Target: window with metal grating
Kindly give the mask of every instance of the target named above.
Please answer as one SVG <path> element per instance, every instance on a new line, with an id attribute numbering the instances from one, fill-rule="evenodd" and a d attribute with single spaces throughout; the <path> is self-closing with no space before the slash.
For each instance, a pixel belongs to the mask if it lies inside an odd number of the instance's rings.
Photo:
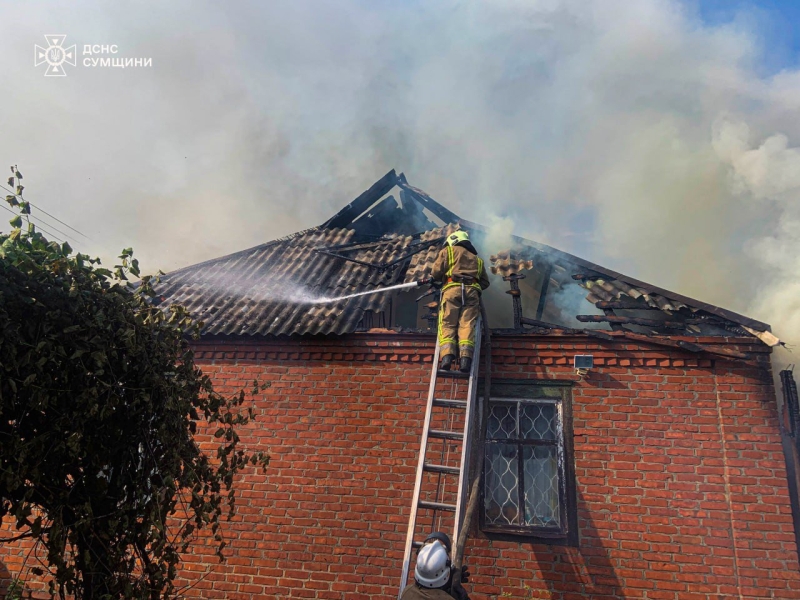
<path id="1" fill-rule="evenodd" d="M 489 403 L 485 445 L 482 526 L 483 532 L 538 538 L 549 543 L 561 543 L 573 545 L 577 543 L 574 475 L 572 460 L 570 387 L 562 385 L 548 385 L 503 381 L 492 384 L 492 397 Z"/>

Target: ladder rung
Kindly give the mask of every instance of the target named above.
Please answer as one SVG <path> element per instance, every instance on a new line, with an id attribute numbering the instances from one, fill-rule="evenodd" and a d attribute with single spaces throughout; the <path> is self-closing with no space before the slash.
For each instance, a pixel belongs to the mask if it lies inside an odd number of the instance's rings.
<path id="1" fill-rule="evenodd" d="M 466 404 L 467 404 L 465 400 L 445 399 L 439 399 L 435 398 L 433 401 L 433 405 L 437 407 L 460 408 L 466 408 Z"/>
<path id="2" fill-rule="evenodd" d="M 443 377 L 455 378 L 462 379 L 468 379 L 470 375 L 469 373 L 463 373 L 459 371 L 447 370 L 438 369 L 438 376 Z"/>
<path id="3" fill-rule="evenodd" d="M 429 430 L 429 437 L 437 439 L 443 439 L 456 440 L 460 441 L 463 440 L 464 434 L 461 432 L 453 431 L 433 430 Z"/>
<path id="4" fill-rule="evenodd" d="M 435 510 L 455 512 L 456 506 L 452 504 L 440 503 L 435 502 L 419 501 L 418 506 L 420 508 Z"/>
<path id="5" fill-rule="evenodd" d="M 441 465 L 429 463 L 424 463 L 424 470 L 429 472 L 449 474 L 456 475 L 460 474 L 460 468 L 451 466 Z"/>
<path id="6" fill-rule="evenodd" d="M 421 548 L 423 545 L 423 543 L 418 541 L 412 541 L 412 548 L 417 549 Z"/>

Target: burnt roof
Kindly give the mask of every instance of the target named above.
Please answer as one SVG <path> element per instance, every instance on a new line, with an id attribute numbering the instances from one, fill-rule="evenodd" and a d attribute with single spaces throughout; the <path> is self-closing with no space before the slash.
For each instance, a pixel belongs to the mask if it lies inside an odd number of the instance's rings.
<path id="1" fill-rule="evenodd" d="M 392 327 L 387 321 L 392 295 L 374 294 L 326 304 L 310 304 L 307 300 L 320 297 L 336 297 L 427 277 L 446 233 L 460 227 L 479 237 L 487 228 L 462 219 L 392 170 L 322 225 L 242 251 L 170 272 L 156 285 L 157 301 L 165 304 L 182 303 L 204 324 L 202 334 L 240 336 L 345 334 L 369 327 Z M 513 249 L 491 257 L 492 272 L 504 276 L 526 271 L 552 283 L 550 292 L 570 286 L 582 286 L 590 308 L 598 315 L 644 315 L 672 323 L 682 317 L 689 332 L 711 335 L 749 335 L 770 330 L 768 325 L 728 310 L 677 294 L 626 276 L 538 242 L 516 237 Z M 598 312 L 598 303 L 613 303 L 618 310 Z M 661 327 L 650 323 L 648 333 L 659 333 Z"/>

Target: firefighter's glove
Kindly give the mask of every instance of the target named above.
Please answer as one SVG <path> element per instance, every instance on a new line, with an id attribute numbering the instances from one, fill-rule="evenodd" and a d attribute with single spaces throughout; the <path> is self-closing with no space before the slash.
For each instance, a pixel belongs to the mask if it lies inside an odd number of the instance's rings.
<path id="1" fill-rule="evenodd" d="M 442 282 L 438 281 L 431 277 L 422 280 L 418 282 L 417 286 L 429 285 L 434 286 L 432 287 L 438 288 L 442 286 Z"/>
<path id="2" fill-rule="evenodd" d="M 450 591 L 450 595 L 457 600 L 470 600 L 469 596 L 463 586 L 459 583 L 454 582 Z"/>
<path id="3" fill-rule="evenodd" d="M 461 568 L 461 582 L 464 583 L 468 583 L 469 581 L 470 573 L 467 566 L 463 565 Z"/>

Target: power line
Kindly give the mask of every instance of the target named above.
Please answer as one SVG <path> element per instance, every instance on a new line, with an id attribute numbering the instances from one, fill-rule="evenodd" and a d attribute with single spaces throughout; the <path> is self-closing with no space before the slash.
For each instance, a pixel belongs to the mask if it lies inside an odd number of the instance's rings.
<path id="1" fill-rule="evenodd" d="M 42 231 L 46 233 L 53 238 L 58 241 L 64 243 L 64 240 L 63 240 L 47 229 L 39 223 L 34 222 L 34 225 Z M 7 211 L 16 216 L 19 216 L 15 212 L 4 206 L 0 205 L 3 208 Z M 31 217 L 29 214 L 29 218 Z"/>
<path id="2" fill-rule="evenodd" d="M 49 227 L 56 232 L 61 234 L 66 238 L 71 239 L 77 244 L 81 243 L 81 242 L 65 232 L 59 229 L 37 214 L 38 215 L 29 214 L 29 218 L 34 218 L 41 222 L 45 224 Z"/>
<path id="3" fill-rule="evenodd" d="M 56 240 L 60 242 L 64 243 L 64 240 L 56 236 L 56 235 L 49 231 L 40 224 L 34 223 L 40 230 L 46 233 Z M 0 207 L 12 214 L 19 217 L 14 211 L 0 204 Z"/>
<path id="4" fill-rule="evenodd" d="M 26 201 L 40 211 L 54 219 L 63 225 L 74 231 L 89 240 L 92 241 L 89 237 L 56 217 L 52 215 L 37 205 L 30 201 L 26 200 Z M 18 197 L 22 198 L 23 197 L 18 195 L 8 188 L 0 184 L 0 188 L 1 188 Z"/>
<path id="5" fill-rule="evenodd" d="M 47 221 L 38 216 L 30 215 L 33 217 L 46 224 L 56 232 L 61 234 L 66 238 L 73 240 L 77 244 L 81 243 L 81 242 L 68 234 L 57 228 Z"/>

